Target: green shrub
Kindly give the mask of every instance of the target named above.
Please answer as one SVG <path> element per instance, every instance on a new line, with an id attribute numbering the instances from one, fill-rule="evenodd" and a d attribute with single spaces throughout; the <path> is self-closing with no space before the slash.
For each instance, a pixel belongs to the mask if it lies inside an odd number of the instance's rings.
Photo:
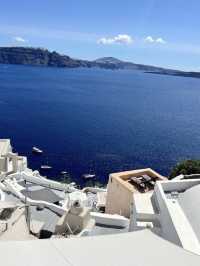
<path id="1" fill-rule="evenodd" d="M 171 171 L 170 176 L 169 174 L 170 179 L 171 179 L 181 174 L 185 175 L 196 174 L 200 174 L 200 160 L 186 160 L 177 164 Z"/>

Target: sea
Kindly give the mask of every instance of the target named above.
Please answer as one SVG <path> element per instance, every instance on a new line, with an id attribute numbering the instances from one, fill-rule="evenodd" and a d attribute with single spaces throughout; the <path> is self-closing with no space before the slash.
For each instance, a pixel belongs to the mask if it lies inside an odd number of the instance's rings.
<path id="1" fill-rule="evenodd" d="M 81 185 L 86 184 L 82 174 L 96 173 L 95 181 L 106 185 L 110 173 L 140 168 L 150 167 L 162 174 L 167 176 L 174 165 L 185 159 L 200 159 L 200 79 L 173 76 L 159 75 L 130 70 L 106 70 L 95 68 L 78 68 L 74 69 L 11 65 L 0 65 L 0 138 L 10 138 L 14 151 L 27 157 L 29 167 L 39 171 L 44 175 L 56 180 L 62 180 L 61 170 L 69 173 L 71 180 Z M 33 145 L 43 150 L 43 154 L 39 156 L 32 153 Z M 46 164 L 52 166 L 51 170 L 41 170 L 40 166 Z"/>

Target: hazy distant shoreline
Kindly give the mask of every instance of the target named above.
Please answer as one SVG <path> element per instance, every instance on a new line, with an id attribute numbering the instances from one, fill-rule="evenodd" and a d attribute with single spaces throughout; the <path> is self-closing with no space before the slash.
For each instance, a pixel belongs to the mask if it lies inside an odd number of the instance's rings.
<path id="1" fill-rule="evenodd" d="M 81 67 L 88 68 L 92 68 L 96 67 L 105 69 L 118 70 L 139 70 L 148 73 L 166 75 L 180 76 L 189 77 L 200 78 L 200 72 L 187 72 L 159 67 L 150 65 L 138 64 L 131 62 L 123 61 L 116 58 L 110 57 L 105 57 L 97 59 L 92 61 L 77 59 L 72 58 L 66 55 L 62 55 L 56 52 L 55 51 L 51 52 L 46 49 L 29 47 L 0 47 L 0 64 L 12 64 L 21 65 L 42 66 L 49 67 L 72 68 L 76 68 Z"/>
<path id="2" fill-rule="evenodd" d="M 188 72 L 180 71 L 168 72 L 164 72 L 160 71 L 162 72 L 157 71 L 159 72 L 149 71 L 145 71 L 145 73 L 155 74 L 162 75 L 177 76 L 185 77 L 200 78 L 200 73 L 198 72 Z"/>

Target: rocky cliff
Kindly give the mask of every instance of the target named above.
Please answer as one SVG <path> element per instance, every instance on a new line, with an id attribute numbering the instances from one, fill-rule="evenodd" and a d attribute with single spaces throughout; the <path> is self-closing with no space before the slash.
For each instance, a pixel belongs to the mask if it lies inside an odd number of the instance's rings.
<path id="1" fill-rule="evenodd" d="M 85 61 L 77 60 L 73 59 L 68 56 L 64 55 L 61 55 L 56 52 L 51 52 L 45 49 L 37 48 L 14 47 L 1 47 L 0 50 L 0 63 L 7 64 L 15 64 L 30 65 L 45 66 L 66 67 L 74 67 L 87 66 L 87 62 Z M 89 62 L 88 65 L 89 67 Z"/>
<path id="2" fill-rule="evenodd" d="M 59 54 L 55 51 L 51 52 L 46 49 L 39 48 L 23 47 L 0 47 L 0 64 L 10 64 L 33 65 L 39 66 L 62 67 L 72 68 L 79 67 L 98 67 L 108 69 L 118 69 L 139 70 L 150 73 L 156 74 L 181 76 L 190 77 L 200 78 L 200 72 L 187 72 L 169 69 L 162 68 L 149 65 L 138 64 L 130 62 L 124 61 L 111 57 L 105 57 L 92 61 L 74 59 L 68 56 Z"/>

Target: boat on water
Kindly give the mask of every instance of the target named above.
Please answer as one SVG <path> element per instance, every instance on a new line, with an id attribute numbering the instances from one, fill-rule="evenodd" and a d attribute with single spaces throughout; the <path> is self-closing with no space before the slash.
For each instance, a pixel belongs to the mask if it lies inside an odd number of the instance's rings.
<path id="1" fill-rule="evenodd" d="M 36 154 L 42 154 L 44 152 L 42 150 L 34 146 L 33 148 L 32 146 L 32 152 Z"/>
<path id="2" fill-rule="evenodd" d="M 83 174 L 83 178 L 86 179 L 91 179 L 95 178 L 95 174 Z"/>
<path id="3" fill-rule="evenodd" d="M 69 173 L 66 171 L 63 171 L 59 172 L 63 175 L 65 175 Z"/>
<path id="4" fill-rule="evenodd" d="M 44 170 L 48 170 L 52 169 L 52 166 L 48 165 L 41 165 L 41 167 L 40 168 Z"/>

